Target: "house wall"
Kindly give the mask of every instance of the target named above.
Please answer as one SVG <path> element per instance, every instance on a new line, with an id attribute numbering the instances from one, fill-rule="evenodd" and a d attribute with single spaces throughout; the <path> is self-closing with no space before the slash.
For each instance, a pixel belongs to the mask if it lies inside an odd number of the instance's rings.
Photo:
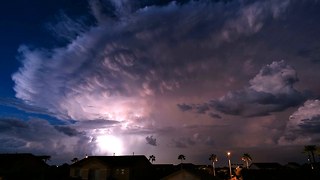
<path id="1" fill-rule="evenodd" d="M 70 176 L 73 177 L 81 177 L 81 179 L 86 180 L 106 180 L 110 173 L 111 173 L 109 168 L 106 166 L 98 162 L 97 162 L 92 161 L 85 164 L 81 167 L 71 167 L 70 170 Z"/>
<path id="2" fill-rule="evenodd" d="M 86 180 L 104 180 L 113 178 L 118 180 L 141 179 L 154 179 L 155 175 L 153 168 L 150 162 L 144 157 L 126 157 L 119 157 L 119 160 L 115 159 L 118 157 L 105 157 L 107 158 L 101 157 L 99 160 L 99 157 L 93 158 L 95 157 L 84 159 L 70 166 L 70 176 L 74 178 L 80 178 Z"/>
<path id="3" fill-rule="evenodd" d="M 114 169 L 113 169 L 112 173 L 112 177 L 119 180 L 129 180 L 130 178 L 130 170 L 129 168 L 119 167 Z"/>
<path id="4" fill-rule="evenodd" d="M 130 168 L 124 167 L 109 167 L 104 164 L 102 164 L 98 162 L 91 161 L 86 163 L 81 167 L 71 167 L 70 170 L 70 176 L 75 178 L 79 177 L 84 180 L 105 180 L 108 178 L 112 177 L 118 180 L 129 180 L 130 178 Z"/>

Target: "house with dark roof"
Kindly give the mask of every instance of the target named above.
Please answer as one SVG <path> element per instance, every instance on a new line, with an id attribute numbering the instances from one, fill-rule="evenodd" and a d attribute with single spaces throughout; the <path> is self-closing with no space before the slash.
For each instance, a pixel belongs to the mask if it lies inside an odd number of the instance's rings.
<path id="1" fill-rule="evenodd" d="M 43 157 L 34 156 L 34 155 L 28 153 L 25 153 L 21 154 L 0 154 L 0 179 L 27 179 L 40 180 L 47 179 L 46 176 L 47 171 L 49 167 L 43 160 Z"/>
<path id="2" fill-rule="evenodd" d="M 177 171 L 177 167 L 175 165 L 171 164 L 154 164 L 152 165 L 154 169 L 157 176 L 158 177 L 164 177 L 176 171 Z"/>
<path id="3" fill-rule="evenodd" d="M 140 179 L 156 179 L 154 171 L 152 165 L 146 157 L 142 155 L 135 155 L 133 156 L 90 156 L 72 164 L 70 167 L 70 177 L 75 178 L 80 178 L 84 180 L 98 180 L 115 179 L 119 180 Z"/>

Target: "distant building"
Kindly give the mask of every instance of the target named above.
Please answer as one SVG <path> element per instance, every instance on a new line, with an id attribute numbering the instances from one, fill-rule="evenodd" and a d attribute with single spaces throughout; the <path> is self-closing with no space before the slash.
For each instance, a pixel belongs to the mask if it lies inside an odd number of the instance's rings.
<path id="1" fill-rule="evenodd" d="M 24 154 L 0 154 L 0 179 L 23 179 L 42 180 L 47 179 L 46 176 L 49 167 L 42 159 L 42 157 L 35 156 L 31 154 L 26 153 Z"/>
<path id="2" fill-rule="evenodd" d="M 140 179 L 158 179 L 153 176 L 156 176 L 153 170 L 152 164 L 148 160 L 145 156 L 137 155 L 132 156 L 90 156 L 72 164 L 70 167 L 70 176 L 73 178 L 80 178 L 84 180 L 98 180 L 115 179 L 119 180 Z"/>

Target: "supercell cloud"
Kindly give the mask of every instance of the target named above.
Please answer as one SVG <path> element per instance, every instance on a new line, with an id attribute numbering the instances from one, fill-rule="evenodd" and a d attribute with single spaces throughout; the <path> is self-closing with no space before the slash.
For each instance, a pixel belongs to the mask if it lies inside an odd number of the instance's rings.
<path id="1" fill-rule="evenodd" d="M 182 84 L 195 74 L 207 64 L 214 66 L 209 60 L 214 54 L 215 48 L 225 41 L 232 41 L 232 37 L 245 36 L 249 34 L 259 32 L 266 18 L 277 18 L 284 11 L 289 1 L 267 1 L 243 4 L 244 8 L 232 9 L 232 4 L 201 2 L 192 2 L 182 5 L 173 2 L 165 6 L 155 6 L 145 7 L 132 12 L 123 13 L 128 10 L 125 1 L 118 2 L 110 1 L 115 7 L 115 12 L 120 20 L 110 20 L 101 8 L 105 6 L 98 1 L 92 1 L 91 5 L 93 14 L 97 20 L 97 24 L 90 27 L 85 31 L 81 30 L 71 42 L 64 47 L 47 50 L 37 49 L 31 49 L 22 45 L 19 50 L 23 66 L 13 76 L 15 84 L 16 97 L 34 105 L 51 110 L 58 118 L 78 120 L 104 118 L 108 119 L 121 120 L 129 119 L 137 115 L 148 116 L 145 109 L 151 97 L 181 88 Z M 62 18 L 65 23 L 78 29 L 79 23 L 69 23 L 70 18 Z M 220 18 L 225 18 L 226 22 L 221 22 Z M 129 17 L 125 15 L 131 13 Z"/>
<path id="2" fill-rule="evenodd" d="M 319 111 L 314 107 L 319 105 L 318 100 L 309 100 L 304 90 L 313 91 L 316 97 L 320 95 L 319 89 L 310 78 L 318 79 L 320 75 L 306 72 L 305 68 L 319 68 L 319 63 L 303 56 L 295 56 L 295 52 L 304 49 L 314 49 L 314 44 L 305 44 L 303 39 L 293 38 L 302 34 L 309 34 L 303 29 L 294 27 L 319 28 L 309 24 L 299 25 L 305 21 L 296 21 L 292 13 L 310 18 L 310 22 L 317 22 L 317 18 L 298 8 L 302 6 L 318 7 L 320 3 L 283 0 L 247 1 L 167 1 L 163 3 L 148 1 L 137 2 L 108 0 L 103 1 L 93 0 L 88 2 L 92 22 L 79 18 L 71 18 L 66 14 L 58 14 L 58 23 L 46 24 L 56 37 L 65 41 L 65 45 L 51 48 L 36 47 L 21 45 L 18 51 L 21 67 L 12 75 L 16 97 L 24 102 L 26 107 L 41 107 L 45 113 L 65 122 L 64 126 L 56 126 L 49 123 L 31 120 L 16 125 L 16 120 L 9 119 L 4 121 L 3 127 L 13 123 L 16 129 L 24 128 L 30 132 L 37 131 L 29 127 L 43 123 L 52 137 L 66 139 L 51 143 L 57 145 L 51 149 L 61 149 L 60 153 L 72 151 L 71 145 L 82 150 L 77 154 L 92 153 L 114 153 L 104 144 L 113 143 L 119 146 L 115 151 L 132 154 L 132 150 L 138 153 L 155 154 L 165 161 L 176 157 L 178 150 L 191 148 L 186 153 L 192 157 L 200 157 L 199 153 L 210 154 L 208 147 L 220 150 L 259 145 L 277 145 L 288 139 L 293 130 L 301 131 L 301 136 L 308 136 L 307 129 L 311 130 L 311 134 L 319 133 Z M 4 143 L 11 143 L 13 147 L 26 147 L 29 142 L 37 141 L 39 151 L 45 141 L 30 136 L 28 140 L 16 134 L 10 134 L 16 138 L 11 142 L 9 136 L 0 140 Z M 239 144 L 236 132 L 240 132 L 240 136 L 249 140 Z M 88 144 L 88 148 L 83 148 L 81 143 Z M 318 36 L 314 31 L 310 31 L 310 35 Z M 172 150 L 170 155 L 160 154 Z M 288 118 L 294 109 L 298 110 Z M 197 146 L 198 152 L 191 151 Z M 65 141 L 73 143 L 68 145 Z"/>

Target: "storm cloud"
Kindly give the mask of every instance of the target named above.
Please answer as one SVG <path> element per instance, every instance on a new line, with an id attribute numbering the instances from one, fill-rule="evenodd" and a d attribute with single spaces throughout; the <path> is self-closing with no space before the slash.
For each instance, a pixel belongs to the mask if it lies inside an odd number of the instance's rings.
<path id="1" fill-rule="evenodd" d="M 16 99 L 0 98 L 0 105 L 35 114 L 46 115 L 59 119 L 61 124 L 56 124 L 49 119 L 33 118 L 19 119 L 2 117 L 0 124 L 1 142 L 12 149 L 31 150 L 38 152 L 70 154 L 74 152 L 80 156 L 84 154 L 130 153 L 147 153 L 154 154 L 160 162 L 167 162 L 176 157 L 180 150 L 190 153 L 190 159 L 212 153 L 212 146 L 222 153 L 227 149 L 240 149 L 284 145 L 301 145 L 308 142 L 315 142 L 319 133 L 318 99 L 320 95 L 318 83 L 320 63 L 315 59 L 319 48 L 319 28 L 319 1 L 279 0 L 266 0 L 194 1 L 190 0 L 162 1 L 92 0 L 87 3 L 89 11 L 78 17 L 60 11 L 53 22 L 44 22 L 49 34 L 61 43 L 52 47 L 23 44 L 19 47 L 17 58 L 21 64 L 12 77 Z"/>
<path id="2" fill-rule="evenodd" d="M 297 106 L 303 103 L 306 98 L 304 94 L 296 90 L 293 86 L 298 80 L 296 71 L 282 60 L 283 61 L 276 61 L 262 68 L 254 78 L 249 81 L 250 85 L 240 90 L 227 92 L 227 94 L 217 99 L 212 100 L 207 103 L 195 105 L 178 104 L 178 107 L 184 111 L 193 109 L 197 113 L 205 113 L 211 109 L 225 114 L 247 116 L 265 116 L 270 114 L 270 113 L 284 110 L 288 108 Z"/>
<path id="3" fill-rule="evenodd" d="M 1 136 L 0 140 L 2 144 L 0 150 L 2 152 L 14 151 L 15 152 L 33 152 L 37 154 L 43 154 L 63 156 L 66 157 L 66 154 L 74 153 L 74 155 L 79 157 L 84 156 L 85 153 L 91 153 L 92 149 L 96 144 L 90 140 L 91 138 L 84 133 L 78 132 L 78 131 L 67 126 L 54 126 L 50 124 L 45 120 L 37 119 L 33 119 L 22 121 L 18 119 L 8 118 L 1 118 L 0 122 Z"/>
<path id="4" fill-rule="evenodd" d="M 153 136 L 148 136 L 145 138 L 147 142 L 147 144 L 154 146 L 157 146 L 156 138 L 153 138 Z"/>
<path id="5" fill-rule="evenodd" d="M 280 139 L 280 143 L 289 144 L 295 144 L 312 142 L 313 143 L 318 143 L 319 139 L 320 129 L 320 104 L 319 100 L 315 99 L 317 100 L 308 100 L 292 114 L 289 118 L 284 136 Z"/>
<path id="6" fill-rule="evenodd" d="M 198 72 L 198 64 L 206 62 L 208 57 L 214 55 L 206 53 L 200 45 L 204 46 L 206 51 L 215 50 L 209 43 L 218 42 L 217 46 L 224 42 L 230 42 L 237 37 L 256 33 L 262 28 L 264 20 L 268 18 L 278 18 L 288 5 L 288 1 L 266 1 L 251 3 L 243 3 L 244 7 L 240 9 L 233 9 L 233 3 L 190 2 L 182 5 L 173 2 L 165 6 L 148 6 L 131 12 L 128 3 L 110 1 L 119 20 L 110 20 L 101 8 L 106 7 L 99 1 L 92 1 L 91 8 L 94 16 L 97 20 L 97 24 L 82 28 L 86 24 L 78 23 L 72 23 L 70 19 L 62 16 L 61 20 L 70 28 L 79 30 L 76 37 L 70 31 L 70 37 L 75 37 L 64 47 L 56 48 L 48 50 L 32 49 L 26 46 L 21 46 L 19 50 L 23 66 L 13 76 L 15 84 L 16 97 L 32 105 L 46 108 L 58 118 L 67 119 L 97 119 L 102 117 L 108 119 L 118 118 L 118 113 L 123 115 L 122 119 L 128 119 L 133 112 L 133 107 L 145 107 L 150 97 L 180 88 L 185 81 Z M 227 19 L 224 23 L 219 20 L 221 16 Z M 200 106 L 198 111 L 203 112 L 207 110 Z M 126 16 L 130 12 L 130 18 L 121 18 Z"/>

